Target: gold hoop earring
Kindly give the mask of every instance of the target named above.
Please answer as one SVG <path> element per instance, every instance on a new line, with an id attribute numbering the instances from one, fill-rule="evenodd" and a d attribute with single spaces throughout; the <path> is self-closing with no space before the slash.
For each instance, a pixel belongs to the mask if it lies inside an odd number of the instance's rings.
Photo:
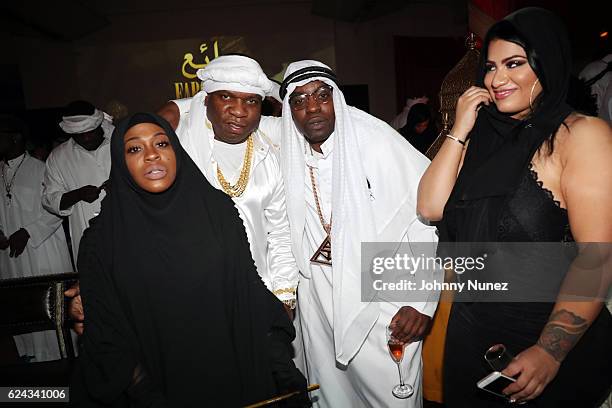
<path id="1" fill-rule="evenodd" d="M 532 102 L 533 98 L 533 94 L 535 87 L 539 81 L 539 78 L 537 78 L 533 85 L 531 89 L 529 101 L 529 106 L 531 111 L 533 111 L 533 107 Z"/>

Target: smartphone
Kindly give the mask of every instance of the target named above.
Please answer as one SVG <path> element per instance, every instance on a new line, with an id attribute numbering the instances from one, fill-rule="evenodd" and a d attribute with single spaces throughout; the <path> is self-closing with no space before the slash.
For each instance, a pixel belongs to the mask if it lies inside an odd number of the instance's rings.
<path id="1" fill-rule="evenodd" d="M 507 376 L 498 371 L 494 371 L 482 379 L 477 383 L 477 387 L 483 390 L 491 393 L 503 398 L 508 399 L 508 396 L 502 392 L 505 388 L 517 380 Z"/>

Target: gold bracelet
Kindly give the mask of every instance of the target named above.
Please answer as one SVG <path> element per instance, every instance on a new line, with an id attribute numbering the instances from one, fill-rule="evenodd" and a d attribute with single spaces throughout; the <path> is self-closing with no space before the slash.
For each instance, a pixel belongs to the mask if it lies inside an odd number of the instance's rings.
<path id="1" fill-rule="evenodd" d="M 273 290 L 273 294 L 277 295 L 284 294 L 291 294 L 295 296 L 296 292 L 296 288 L 282 288 L 274 291 Z"/>
<path id="2" fill-rule="evenodd" d="M 449 133 L 445 135 L 447 136 L 446 137 L 451 139 L 459 143 L 463 146 L 465 147 L 466 141 L 458 138 Z"/>

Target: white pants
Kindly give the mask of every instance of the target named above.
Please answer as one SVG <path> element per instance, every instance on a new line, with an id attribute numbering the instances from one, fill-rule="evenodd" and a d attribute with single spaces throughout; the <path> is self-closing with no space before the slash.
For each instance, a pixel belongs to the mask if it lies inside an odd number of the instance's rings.
<path id="1" fill-rule="evenodd" d="M 295 322 L 297 333 L 295 344 L 296 354 L 296 364 L 308 379 L 309 384 L 318 383 L 321 389 L 312 393 L 313 406 L 319 408 L 354 408 L 365 407 L 382 408 L 387 407 L 422 408 L 422 365 L 421 356 L 422 342 L 416 342 L 406 346 L 403 360 L 400 365 L 404 382 L 414 387 L 414 393 L 410 398 L 402 400 L 394 397 L 391 392 L 393 387 L 400 382 L 397 366 L 390 356 L 386 343 L 385 329 L 396 312 L 396 308 L 387 303 L 380 303 L 380 316 L 357 354 L 347 367 L 336 366 L 332 327 L 330 322 L 331 310 L 323 310 L 331 307 L 331 289 L 325 280 L 316 280 L 320 277 L 312 276 L 315 280 L 302 278 L 300 282 L 298 307 Z"/>

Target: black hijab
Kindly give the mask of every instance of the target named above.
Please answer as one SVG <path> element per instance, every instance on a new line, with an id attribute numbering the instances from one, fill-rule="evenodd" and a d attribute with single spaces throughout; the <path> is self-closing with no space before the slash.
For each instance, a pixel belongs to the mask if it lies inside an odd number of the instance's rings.
<path id="1" fill-rule="evenodd" d="M 406 125 L 398 131 L 410 144 L 422 153 L 425 154 L 431 145 L 435 140 L 438 134 L 435 124 L 428 106 L 425 104 L 419 103 L 412 106 L 407 116 Z M 429 121 L 427 128 L 420 134 L 415 131 L 415 126 L 425 121 Z"/>
<path id="2" fill-rule="evenodd" d="M 114 132 L 111 143 L 111 191 L 102 203 L 102 211 L 82 239 L 78 262 L 86 321 L 80 360 L 80 374 L 85 386 L 87 398 L 115 406 L 127 406 L 129 400 L 136 406 L 239 406 L 272 396 L 275 392 L 266 338 L 275 317 L 282 313 L 287 321 L 282 304 L 265 287 L 256 271 L 242 222 L 230 198 L 210 185 L 183 149 L 170 125 L 159 116 L 147 113 L 134 115 L 121 123 Z M 164 192 L 156 194 L 144 191 L 132 179 L 125 161 L 124 135 L 134 124 L 155 123 L 164 129 L 176 154 L 177 174 L 174 184 Z"/>
<path id="3" fill-rule="evenodd" d="M 462 242 L 496 242 L 499 217 L 506 200 L 517 188 L 534 155 L 544 142 L 551 139 L 572 110 L 566 102 L 570 75 L 571 61 L 570 46 L 565 27 L 555 14 L 541 8 L 529 7 L 512 13 L 490 29 L 484 41 L 477 82 L 478 86 L 484 86 L 485 66 L 489 44 L 500 31 L 514 30 L 525 43 L 529 62 L 543 87 L 542 95 L 535 101 L 533 112 L 524 120 L 515 119 L 498 111 L 494 104 L 482 107 L 470 136 L 470 142 L 463 166 L 453 190 L 445 207 L 443 220 L 440 224 L 440 240 Z"/>

